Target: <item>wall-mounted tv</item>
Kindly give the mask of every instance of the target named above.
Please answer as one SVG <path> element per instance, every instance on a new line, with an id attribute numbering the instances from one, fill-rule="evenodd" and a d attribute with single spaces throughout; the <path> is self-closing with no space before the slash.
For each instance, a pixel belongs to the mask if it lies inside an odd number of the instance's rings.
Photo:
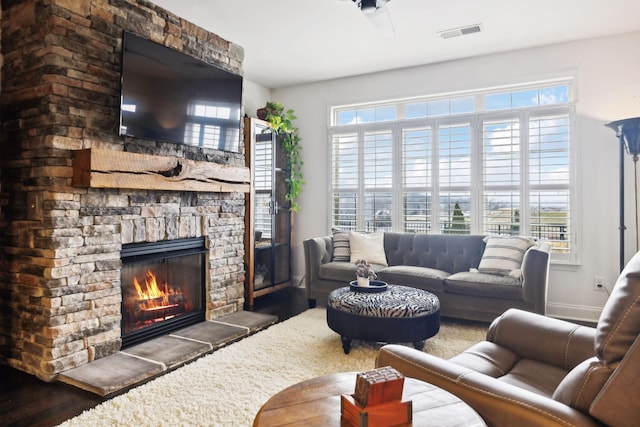
<path id="1" fill-rule="evenodd" d="M 234 152 L 239 152 L 242 97 L 242 76 L 233 73 L 172 49 L 124 31 L 123 36 L 120 123 L 120 135 L 163 141 Z"/>

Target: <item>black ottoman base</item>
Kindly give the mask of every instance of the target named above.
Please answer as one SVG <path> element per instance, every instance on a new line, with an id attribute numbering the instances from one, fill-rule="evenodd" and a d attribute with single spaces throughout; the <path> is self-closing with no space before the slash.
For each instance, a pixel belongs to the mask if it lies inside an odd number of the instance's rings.
<path id="1" fill-rule="evenodd" d="M 350 353 L 351 343 L 353 339 L 378 342 L 397 343 L 411 342 L 418 349 L 422 350 L 425 340 L 437 334 L 440 327 L 440 310 L 427 314 L 415 317 L 383 317 L 367 316 L 338 310 L 327 306 L 327 323 L 330 328 L 341 336 L 342 345 L 345 354 Z"/>

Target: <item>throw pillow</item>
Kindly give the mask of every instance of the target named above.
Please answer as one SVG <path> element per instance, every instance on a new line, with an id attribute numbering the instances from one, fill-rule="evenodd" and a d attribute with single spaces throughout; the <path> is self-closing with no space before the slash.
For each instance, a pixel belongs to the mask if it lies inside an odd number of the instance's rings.
<path id="1" fill-rule="evenodd" d="M 350 260 L 352 263 L 358 260 L 367 260 L 369 263 L 387 266 L 386 256 L 384 250 L 384 233 L 362 233 L 350 231 L 349 233 L 350 247 Z"/>
<path id="2" fill-rule="evenodd" d="M 349 232 L 334 228 L 332 229 L 333 239 L 333 248 L 332 261 L 350 262 L 350 245 Z"/>
<path id="3" fill-rule="evenodd" d="M 525 237 L 518 236 L 514 237 L 499 237 L 489 236 L 485 238 L 486 246 L 478 268 L 479 272 L 484 273 L 508 276 L 513 272 L 520 269 L 524 255 L 527 250 L 533 243 L 532 239 Z"/>

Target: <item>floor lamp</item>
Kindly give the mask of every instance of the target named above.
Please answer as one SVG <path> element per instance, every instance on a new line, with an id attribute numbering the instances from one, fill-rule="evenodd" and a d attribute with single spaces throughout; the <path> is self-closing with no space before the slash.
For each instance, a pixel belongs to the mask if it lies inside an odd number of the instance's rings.
<path id="1" fill-rule="evenodd" d="M 640 152 L 640 117 L 636 117 L 614 121 L 605 125 L 615 131 L 620 143 L 620 157 L 619 161 L 620 165 L 620 177 L 619 181 L 620 191 L 620 224 L 619 228 L 620 234 L 620 271 L 624 268 L 625 263 L 624 248 L 624 233 L 626 229 L 624 222 L 624 157 L 625 151 L 633 156 L 634 166 L 634 183 L 635 205 L 635 220 L 636 250 L 638 250 L 638 235 L 639 231 L 638 218 L 638 197 L 637 164 Z"/>

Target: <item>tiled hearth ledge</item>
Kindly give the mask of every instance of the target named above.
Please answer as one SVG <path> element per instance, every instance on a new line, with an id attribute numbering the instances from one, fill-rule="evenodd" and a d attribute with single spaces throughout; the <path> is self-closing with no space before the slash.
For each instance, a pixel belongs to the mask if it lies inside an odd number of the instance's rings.
<path id="1" fill-rule="evenodd" d="M 128 348 L 116 353 L 62 373 L 58 376 L 58 380 L 101 396 L 116 394 L 180 367 L 187 363 L 274 324 L 277 320 L 276 316 L 259 313 L 241 311 L 209 321 L 202 322 Z"/>

